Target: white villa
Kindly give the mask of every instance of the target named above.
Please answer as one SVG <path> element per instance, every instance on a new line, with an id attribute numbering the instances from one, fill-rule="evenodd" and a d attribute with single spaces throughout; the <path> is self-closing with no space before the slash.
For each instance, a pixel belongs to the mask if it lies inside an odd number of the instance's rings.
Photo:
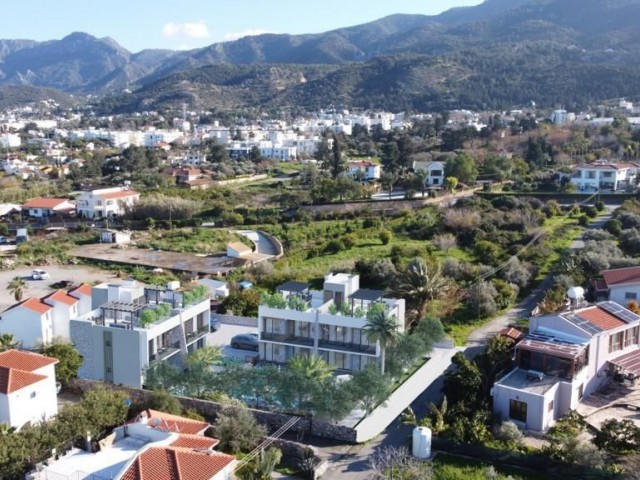
<path id="1" fill-rule="evenodd" d="M 353 371 L 361 370 L 371 363 L 378 364 L 382 352 L 379 343 L 368 341 L 362 330 L 366 323 L 366 312 L 374 305 L 382 305 L 390 316 L 396 316 L 399 331 L 404 330 L 405 316 L 405 302 L 401 299 L 384 298 L 384 292 L 359 288 L 359 276 L 341 273 L 325 275 L 323 291 L 309 290 L 309 284 L 298 282 L 287 282 L 277 289 L 286 304 L 276 305 L 261 304 L 259 308 L 259 345 L 260 359 L 267 362 L 284 363 L 294 356 L 315 354 L 323 358 L 326 362 L 340 370 Z"/>
<path id="2" fill-rule="evenodd" d="M 76 198 L 76 207 L 78 217 L 91 218 L 107 218 L 124 214 L 127 208 L 132 206 L 140 199 L 140 194 L 126 187 L 115 187 L 84 192 Z"/>
<path id="3" fill-rule="evenodd" d="M 530 321 L 530 334 L 516 346 L 516 368 L 494 384 L 492 391 L 494 413 L 502 420 L 511 420 L 523 428 L 538 431 L 545 431 L 570 410 L 575 408 L 583 398 L 595 392 L 610 375 L 618 372 L 633 377 L 640 376 L 640 316 L 613 302 L 605 301 L 592 306 L 578 308 L 555 314 L 532 317 Z"/>
<path id="4" fill-rule="evenodd" d="M 638 166 L 626 163 L 610 163 L 601 161 L 590 164 L 584 164 L 576 166 L 573 173 L 570 178 L 570 183 L 576 186 L 579 192 L 592 192 L 598 190 L 605 190 L 618 191 L 637 186 L 637 181 L 636 177 L 638 170 Z"/>
<path id="5" fill-rule="evenodd" d="M 430 186 L 441 187 L 444 182 L 444 163 L 436 161 L 429 162 L 425 162 L 415 161 L 413 164 L 414 171 L 424 171 L 426 174 L 425 185 Z"/>

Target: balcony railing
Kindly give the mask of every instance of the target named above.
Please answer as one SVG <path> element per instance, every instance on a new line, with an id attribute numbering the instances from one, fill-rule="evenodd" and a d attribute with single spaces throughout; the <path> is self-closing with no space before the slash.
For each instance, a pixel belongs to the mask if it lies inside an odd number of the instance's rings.
<path id="1" fill-rule="evenodd" d="M 209 334 L 210 330 L 210 326 L 205 326 L 200 328 L 196 331 L 189 333 L 186 334 L 186 340 L 188 344 L 195 342 L 200 339 L 205 337 Z"/>
<path id="2" fill-rule="evenodd" d="M 150 355 L 149 364 L 152 365 L 157 363 L 163 361 L 179 352 L 181 348 L 174 346 L 169 347 L 165 347 L 158 350 L 155 355 Z"/>
<path id="3" fill-rule="evenodd" d="M 262 340 L 272 341 L 297 345 L 306 346 L 313 346 L 314 342 L 312 338 L 307 337 L 303 337 L 290 334 L 284 334 L 263 332 L 262 331 L 261 336 Z"/>
<path id="4" fill-rule="evenodd" d="M 369 345 L 350 343 L 341 342 L 324 340 L 319 340 L 319 348 L 324 349 L 337 350 L 352 353 L 362 353 L 376 355 L 376 345 Z"/>

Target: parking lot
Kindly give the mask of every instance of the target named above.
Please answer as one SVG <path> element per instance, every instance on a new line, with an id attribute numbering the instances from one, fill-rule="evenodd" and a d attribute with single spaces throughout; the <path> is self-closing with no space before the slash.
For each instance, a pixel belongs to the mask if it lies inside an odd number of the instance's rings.
<path id="1" fill-rule="evenodd" d="M 43 280 L 32 280 L 31 275 L 33 268 L 29 267 L 21 267 L 10 270 L 4 270 L 0 271 L 0 310 L 1 312 L 15 303 L 14 299 L 7 290 L 7 286 L 11 280 L 17 276 L 22 278 L 26 281 L 27 285 L 23 298 L 34 297 L 44 297 L 55 290 L 50 286 L 63 281 L 67 281 L 74 284 L 112 281 L 116 279 L 114 273 L 96 268 L 81 265 L 55 266 L 36 267 L 46 271 L 49 275 L 49 279 Z"/>
<path id="2" fill-rule="evenodd" d="M 252 327 L 222 324 L 218 330 L 212 333 L 207 336 L 207 345 L 214 346 L 221 346 L 225 357 L 233 358 L 244 361 L 249 361 L 258 355 L 256 351 L 235 349 L 231 348 L 230 344 L 233 337 L 238 334 L 257 333 L 257 329 Z"/>

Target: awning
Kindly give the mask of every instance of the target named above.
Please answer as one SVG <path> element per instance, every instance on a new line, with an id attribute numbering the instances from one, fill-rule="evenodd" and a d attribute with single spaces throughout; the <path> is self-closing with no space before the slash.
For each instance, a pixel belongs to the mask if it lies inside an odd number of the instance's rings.
<path id="1" fill-rule="evenodd" d="M 609 360 L 609 363 L 621 369 L 626 373 L 630 373 L 636 376 L 636 377 L 640 377 L 640 349 L 623 355 L 617 358 Z"/>

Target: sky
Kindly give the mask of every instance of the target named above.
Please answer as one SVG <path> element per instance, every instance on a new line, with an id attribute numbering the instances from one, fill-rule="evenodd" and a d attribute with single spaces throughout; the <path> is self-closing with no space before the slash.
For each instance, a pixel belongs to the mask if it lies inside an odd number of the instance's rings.
<path id="1" fill-rule="evenodd" d="M 0 0 L 0 39 L 28 39 L 41 41 L 61 38 L 75 31 L 82 31 L 100 38 L 109 36 L 132 52 L 150 48 L 186 49 L 202 47 L 217 42 L 233 40 L 248 35 L 264 33 L 315 33 L 364 23 L 396 13 L 407 13 L 433 15 L 454 7 L 480 4 L 482 0 L 240 0 L 108 0 L 101 2 L 94 0 Z"/>

